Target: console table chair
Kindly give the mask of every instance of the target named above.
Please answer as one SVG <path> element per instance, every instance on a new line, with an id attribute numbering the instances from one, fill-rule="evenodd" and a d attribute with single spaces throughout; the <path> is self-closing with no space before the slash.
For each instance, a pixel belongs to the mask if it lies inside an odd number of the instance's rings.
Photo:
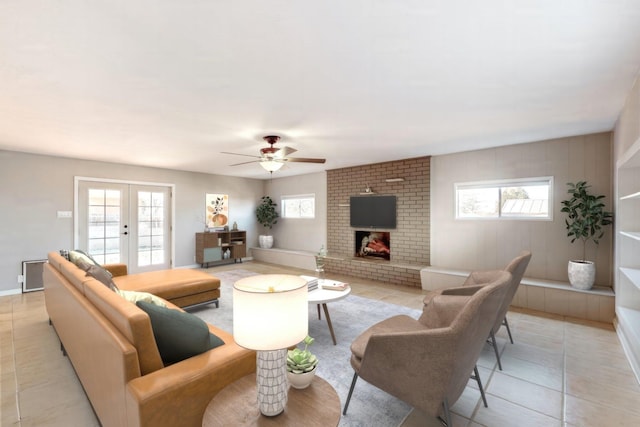
<path id="1" fill-rule="evenodd" d="M 462 394 L 472 372 L 481 386 L 475 364 L 495 320 L 495 314 L 503 300 L 512 276 L 507 272 L 500 272 L 491 284 L 469 288 L 476 288 L 472 295 L 437 295 L 425 306 L 419 320 L 405 315 L 395 316 L 373 325 L 354 340 L 351 346 L 352 353 L 350 363 L 355 371 L 343 412 L 345 416 L 358 377 L 428 414 L 443 419 L 448 426 L 452 426 L 449 407 L 455 403 Z"/>

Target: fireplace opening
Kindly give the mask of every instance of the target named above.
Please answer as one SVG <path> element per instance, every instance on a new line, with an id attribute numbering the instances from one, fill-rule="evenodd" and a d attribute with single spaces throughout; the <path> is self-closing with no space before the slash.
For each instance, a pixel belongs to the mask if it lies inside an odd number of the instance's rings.
<path id="1" fill-rule="evenodd" d="M 355 256 L 365 258 L 390 260 L 390 232 L 366 231 L 359 231 L 355 231 Z"/>

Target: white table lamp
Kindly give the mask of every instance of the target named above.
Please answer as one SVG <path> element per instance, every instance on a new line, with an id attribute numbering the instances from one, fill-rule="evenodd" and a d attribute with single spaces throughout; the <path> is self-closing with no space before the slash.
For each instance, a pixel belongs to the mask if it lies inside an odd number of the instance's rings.
<path id="1" fill-rule="evenodd" d="M 246 277 L 235 282 L 233 292 L 233 329 L 234 339 L 240 346 L 257 351 L 257 401 L 262 415 L 273 416 L 280 414 L 284 409 L 287 401 L 288 385 L 286 374 L 286 366 L 287 348 L 296 345 L 308 335 L 308 293 L 306 280 L 298 276 L 275 274 Z"/>

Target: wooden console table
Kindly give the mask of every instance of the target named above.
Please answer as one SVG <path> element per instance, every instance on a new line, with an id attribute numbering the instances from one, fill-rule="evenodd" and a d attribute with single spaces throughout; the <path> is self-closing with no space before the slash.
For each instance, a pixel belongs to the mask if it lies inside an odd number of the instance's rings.
<path id="1" fill-rule="evenodd" d="M 212 399 L 204 412 L 202 427 L 232 426 L 258 426 L 262 427 L 275 426 L 295 426 L 316 427 L 338 426 L 341 410 L 339 397 L 333 387 L 323 379 L 316 375 L 309 387 L 301 390 L 290 388 L 288 396 L 288 401 L 284 412 L 274 417 L 268 417 L 260 414 L 256 400 L 257 399 L 255 374 L 249 374 L 226 387 Z"/>
<path id="2" fill-rule="evenodd" d="M 203 268 L 211 263 L 217 263 L 242 262 L 242 258 L 246 256 L 246 231 L 234 230 L 232 231 L 220 231 L 214 232 L 196 233 L 196 243 L 195 248 L 196 262 L 200 264 Z"/>

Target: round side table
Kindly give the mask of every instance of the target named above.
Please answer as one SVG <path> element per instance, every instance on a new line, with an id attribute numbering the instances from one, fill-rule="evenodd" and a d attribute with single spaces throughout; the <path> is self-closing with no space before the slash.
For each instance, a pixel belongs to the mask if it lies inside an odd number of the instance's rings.
<path id="1" fill-rule="evenodd" d="M 263 416 L 259 411 L 256 399 L 256 383 L 255 374 L 249 374 L 226 387 L 211 400 L 205 411 L 202 426 L 207 427 L 230 426 L 257 426 L 261 427 L 278 426 L 295 426 L 316 427 L 338 426 L 341 414 L 340 400 L 334 388 L 327 382 L 316 375 L 310 386 L 301 390 L 290 388 L 288 396 L 288 401 L 284 412 L 274 417 Z"/>

